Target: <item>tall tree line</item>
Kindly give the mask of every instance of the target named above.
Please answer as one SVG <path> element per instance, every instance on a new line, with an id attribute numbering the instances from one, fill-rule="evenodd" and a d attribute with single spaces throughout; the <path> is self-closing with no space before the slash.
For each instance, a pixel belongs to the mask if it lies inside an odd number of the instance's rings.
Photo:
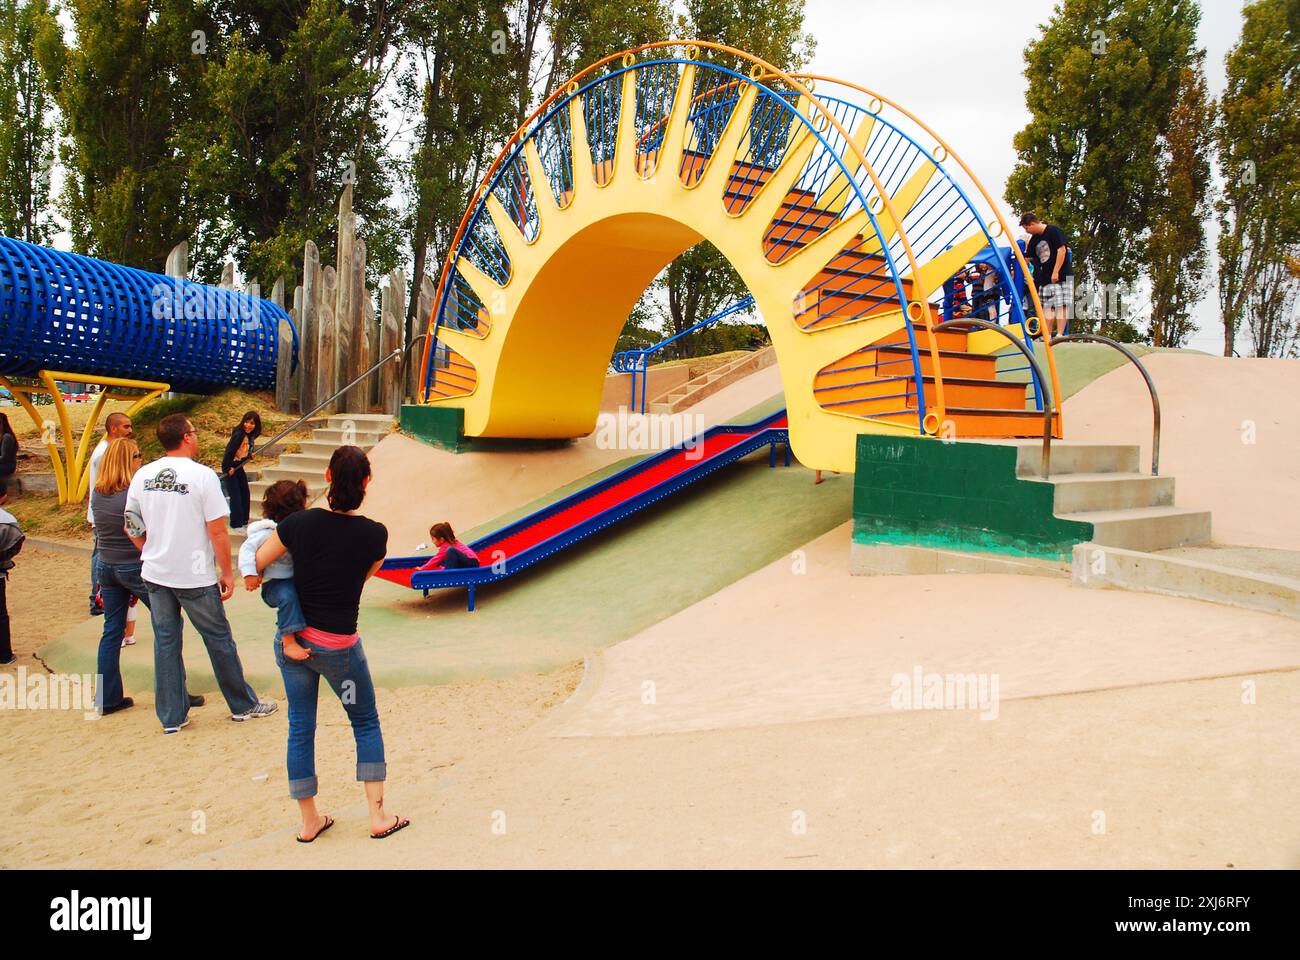
<path id="1" fill-rule="evenodd" d="M 1217 104 L 1207 95 L 1203 52 L 1195 42 L 1201 7 L 1193 0 L 1062 0 L 1025 52 L 1030 123 L 1014 137 L 1019 160 L 1007 184 L 1006 199 L 1019 210 L 1032 209 L 1066 229 L 1075 256 L 1077 285 L 1149 283 L 1148 311 L 1101 318 L 1078 317 L 1075 324 L 1129 340 L 1144 340 L 1157 346 L 1183 346 L 1196 329 L 1191 312 L 1213 284 L 1206 225 L 1216 215 L 1219 226 L 1217 296 L 1224 324 L 1224 354 L 1231 355 L 1243 327 L 1255 356 L 1296 355 L 1300 246 L 1300 0 L 1257 0 L 1244 8 L 1242 35 L 1227 57 L 1227 88 Z M 1216 192 L 1211 171 L 1217 161 L 1222 188 Z"/>

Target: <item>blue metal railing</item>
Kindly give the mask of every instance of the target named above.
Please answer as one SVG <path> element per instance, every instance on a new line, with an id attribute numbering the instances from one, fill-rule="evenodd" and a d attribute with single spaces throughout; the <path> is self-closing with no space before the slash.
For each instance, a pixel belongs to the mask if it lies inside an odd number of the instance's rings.
<path id="1" fill-rule="evenodd" d="M 695 68 L 679 175 L 690 184 L 711 160 L 746 87 L 757 91 L 736 156 L 716 158 L 733 166 L 725 200 L 731 213 L 749 203 L 798 138 L 791 134 L 801 128 L 816 141 L 795 185 L 804 197 L 785 204 L 764 237 L 770 260 L 787 258 L 848 217 L 866 212 L 861 238 L 832 259 L 837 269 L 823 271 L 816 285 L 798 296 L 795 309 L 803 327 L 820 322 L 825 301 L 834 296 L 832 319 L 839 324 L 885 310 L 907 311 L 908 298 L 897 262 L 906 255 L 896 230 L 883 231 L 877 216 L 883 205 L 864 169 L 845 165 L 849 151 L 843 135 L 822 117 L 800 114 L 795 92 L 777 90 L 725 67 L 681 58 L 669 57 L 626 64 L 580 82 L 549 105 L 511 148 L 479 196 L 495 191 L 504 178 L 526 194 L 536 186 L 509 171 L 522 161 L 523 142 L 532 137 L 558 202 L 571 190 L 574 176 L 568 104 L 580 97 L 596 182 L 603 181 L 606 164 L 614 159 L 624 74 L 634 71 L 634 119 L 638 155 L 658 151 L 683 67 L 689 63 Z M 880 189 L 891 196 L 928 158 L 942 175 L 902 217 L 909 236 L 917 232 L 918 261 L 975 226 L 985 230 L 970 201 L 927 152 L 887 120 L 878 117 L 864 154 L 879 172 Z M 509 277 L 508 256 L 479 200 L 459 245 L 449 259 L 453 275 L 442 286 L 432 334 L 446 321 L 482 334 L 486 313 L 471 292 L 460 287 L 455 265 L 461 255 L 501 284 Z M 914 417 L 922 429 L 927 415 L 920 356 L 913 323 L 905 323 L 908 371 L 893 379 L 906 383 L 897 410 L 882 410 L 876 403 L 864 417 Z M 816 101 L 850 131 L 869 111 L 841 99 L 821 97 Z M 448 395 L 435 386 L 438 365 L 430 361 L 425 373 L 426 396 Z M 531 209 L 526 197 L 519 209 Z"/>
<path id="2" fill-rule="evenodd" d="M 634 412 L 645 413 L 647 404 L 647 389 L 649 358 L 664 348 L 689 335 L 700 331 L 726 318 L 751 309 L 754 304 L 753 296 L 747 296 L 733 305 L 652 346 L 642 349 L 625 350 L 614 354 L 611 364 L 616 373 L 631 373 L 631 406 Z M 638 403 L 638 380 L 640 384 L 640 395 Z"/>

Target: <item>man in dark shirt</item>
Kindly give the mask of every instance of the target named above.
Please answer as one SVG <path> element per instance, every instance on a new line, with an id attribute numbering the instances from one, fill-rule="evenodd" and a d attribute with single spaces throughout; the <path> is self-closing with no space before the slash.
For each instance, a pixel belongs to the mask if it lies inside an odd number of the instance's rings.
<path id="1" fill-rule="evenodd" d="M 1073 301 L 1073 267 L 1068 256 L 1069 250 L 1064 232 L 1057 225 L 1044 223 L 1033 212 L 1026 212 L 1021 217 L 1020 224 L 1030 236 L 1027 247 L 1028 259 L 1033 271 L 1033 278 L 1045 314 L 1046 334 L 1051 337 L 1065 334 Z"/>

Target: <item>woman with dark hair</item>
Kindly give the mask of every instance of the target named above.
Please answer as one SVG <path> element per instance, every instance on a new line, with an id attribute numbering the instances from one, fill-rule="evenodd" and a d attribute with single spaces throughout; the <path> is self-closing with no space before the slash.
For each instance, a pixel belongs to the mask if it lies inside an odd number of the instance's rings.
<path id="1" fill-rule="evenodd" d="M 16 435 L 13 430 L 6 414 L 0 412 L 0 479 L 6 479 L 16 473 L 17 457 L 19 447 Z"/>
<path id="2" fill-rule="evenodd" d="M 229 523 L 231 529 L 242 529 L 248 524 L 250 505 L 250 487 L 243 465 L 251 458 L 254 444 L 262 430 L 260 415 L 254 410 L 247 411 L 233 431 L 224 453 L 221 466 L 221 476 L 231 508 Z"/>
<path id="3" fill-rule="evenodd" d="M 410 820 L 384 812 L 383 797 L 386 763 L 374 688 L 358 629 L 359 602 L 365 582 L 377 571 L 386 554 L 387 528 L 357 513 L 372 474 L 366 453 L 354 446 L 341 446 L 334 451 L 326 475 L 329 509 L 312 508 L 287 515 L 257 550 L 256 567 L 259 574 L 287 551 L 292 554 L 295 582 L 306 626 L 297 636 L 310 655 L 301 661 L 285 657 L 279 636 L 275 642 L 275 657 L 285 682 L 289 720 L 287 759 L 290 796 L 298 801 L 304 824 L 297 841 L 310 843 L 335 822 L 318 811 L 315 800 L 318 788 L 314 759 L 319 681 L 323 677 L 342 704 L 351 724 L 357 751 L 357 780 L 364 782 L 372 839 L 385 838 L 409 825 Z"/>

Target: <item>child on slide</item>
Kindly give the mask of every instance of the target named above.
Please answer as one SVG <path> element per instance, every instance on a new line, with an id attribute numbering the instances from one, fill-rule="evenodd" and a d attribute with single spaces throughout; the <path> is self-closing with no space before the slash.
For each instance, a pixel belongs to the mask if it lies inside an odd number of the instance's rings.
<path id="1" fill-rule="evenodd" d="M 481 565 L 476 553 L 469 547 L 457 539 L 449 523 L 439 522 L 430 527 L 430 535 L 438 552 L 418 569 L 422 571 L 445 569 L 477 568 Z"/>
<path id="2" fill-rule="evenodd" d="M 285 517 L 307 508 L 308 491 L 304 481 L 279 480 L 265 491 L 262 508 L 263 519 L 250 523 L 247 528 L 247 538 L 239 550 L 239 567 L 248 591 L 261 587 L 263 602 L 277 610 L 277 629 L 286 658 L 297 661 L 306 660 L 311 652 L 297 642 L 297 633 L 306 627 L 293 578 L 294 573 L 292 557 L 287 553 L 269 565 L 260 577 L 257 572 L 256 552 Z"/>

